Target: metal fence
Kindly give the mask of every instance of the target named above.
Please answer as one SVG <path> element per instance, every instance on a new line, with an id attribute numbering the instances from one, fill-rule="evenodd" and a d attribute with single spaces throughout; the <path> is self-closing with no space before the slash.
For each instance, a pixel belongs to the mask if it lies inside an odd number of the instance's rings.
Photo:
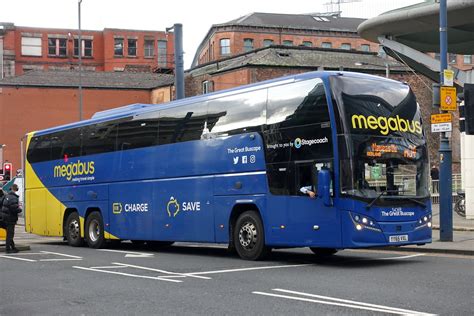
<path id="1" fill-rule="evenodd" d="M 455 202 L 455 198 L 457 197 L 457 192 L 461 190 L 462 190 L 462 179 L 461 174 L 453 174 L 452 177 L 452 188 L 453 202 Z M 439 204 L 439 180 L 431 180 L 430 192 L 431 194 L 431 200 L 433 204 Z"/>

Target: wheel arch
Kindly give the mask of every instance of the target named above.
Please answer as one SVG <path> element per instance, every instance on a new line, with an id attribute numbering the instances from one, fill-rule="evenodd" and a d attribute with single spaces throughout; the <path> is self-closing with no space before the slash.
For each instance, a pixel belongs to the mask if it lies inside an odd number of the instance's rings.
<path id="1" fill-rule="evenodd" d="M 62 224 L 62 236 L 65 237 L 66 237 L 66 226 L 67 220 L 70 215 L 70 214 L 74 213 L 78 213 L 79 214 L 78 210 L 75 208 L 66 208 L 63 215 Z"/>
<path id="2" fill-rule="evenodd" d="M 234 205 L 229 218 L 229 228 L 228 232 L 229 236 L 229 247 L 233 247 L 234 243 L 233 242 L 233 233 L 234 227 L 237 221 L 238 217 L 242 214 L 247 211 L 254 211 L 257 213 L 261 220 L 265 231 L 265 227 L 262 218 L 262 216 L 258 207 L 255 203 L 240 203 L 235 205 Z"/>

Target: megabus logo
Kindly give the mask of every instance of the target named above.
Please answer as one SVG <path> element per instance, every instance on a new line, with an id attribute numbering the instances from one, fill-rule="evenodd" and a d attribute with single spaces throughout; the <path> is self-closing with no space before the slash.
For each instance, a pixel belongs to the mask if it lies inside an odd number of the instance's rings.
<path id="1" fill-rule="evenodd" d="M 416 133 L 421 135 L 422 133 L 421 123 L 418 121 L 416 121 L 400 118 L 398 114 L 396 117 L 381 117 L 358 115 L 353 114 L 352 117 L 352 129 L 368 129 L 377 130 L 383 135 L 387 135 L 391 132 L 410 132 L 414 134 Z"/>
<path id="2" fill-rule="evenodd" d="M 70 181 L 73 177 L 78 176 L 86 176 L 93 175 L 95 171 L 94 165 L 94 161 L 82 162 L 79 160 L 76 162 L 72 162 L 67 164 L 59 165 L 54 166 L 54 178 L 60 177 L 64 177 Z M 89 180 L 88 178 L 83 180 Z"/>

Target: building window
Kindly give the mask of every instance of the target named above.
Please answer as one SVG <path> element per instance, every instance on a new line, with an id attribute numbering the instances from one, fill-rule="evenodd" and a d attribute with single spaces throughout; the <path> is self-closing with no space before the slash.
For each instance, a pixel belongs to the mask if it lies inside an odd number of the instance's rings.
<path id="1" fill-rule="evenodd" d="M 330 42 L 323 42 L 322 44 L 322 48 L 332 48 L 332 43 Z"/>
<path id="2" fill-rule="evenodd" d="M 464 55 L 463 60 L 464 64 L 472 64 L 472 55 Z"/>
<path id="3" fill-rule="evenodd" d="M 229 55 L 231 53 L 230 46 L 230 39 L 221 39 L 220 42 L 220 47 L 221 55 Z"/>
<path id="4" fill-rule="evenodd" d="M 264 39 L 263 44 L 264 47 L 268 47 L 272 45 L 273 45 L 274 41 L 270 39 Z"/>
<path id="5" fill-rule="evenodd" d="M 211 92 L 211 82 L 207 80 L 202 82 L 202 94 L 206 94 L 210 92 Z"/>
<path id="6" fill-rule="evenodd" d="M 448 56 L 448 62 L 454 64 L 457 62 L 457 55 L 455 54 L 449 53 Z"/>
<path id="7" fill-rule="evenodd" d="M 360 47 L 361 51 L 365 52 L 369 52 L 370 50 L 370 45 L 366 44 L 362 44 Z"/>
<path id="8" fill-rule="evenodd" d="M 124 42 L 123 38 L 115 38 L 114 41 L 114 56 L 123 56 L 124 51 Z"/>
<path id="9" fill-rule="evenodd" d="M 157 45 L 158 43 L 158 65 L 161 67 L 167 67 L 167 41 L 163 40 L 158 40 Z"/>
<path id="10" fill-rule="evenodd" d="M 41 38 L 31 37 L 22 37 L 21 40 L 21 54 L 25 56 L 41 56 L 42 54 L 41 50 L 42 52 Z"/>
<path id="11" fill-rule="evenodd" d="M 153 57 L 154 55 L 154 41 L 152 40 L 145 40 L 144 47 L 144 56 L 147 57 Z"/>
<path id="12" fill-rule="evenodd" d="M 128 39 L 128 56 L 137 56 L 137 40 L 135 39 Z"/>
<path id="13" fill-rule="evenodd" d="M 82 44 L 81 47 L 82 52 L 81 56 L 84 57 L 92 57 L 93 54 L 92 49 L 92 40 L 89 40 L 81 39 Z M 74 56 L 78 56 L 79 45 L 79 41 L 78 39 L 74 39 Z"/>
<path id="14" fill-rule="evenodd" d="M 351 48 L 351 44 L 347 43 L 342 43 L 340 47 L 341 49 L 346 50 L 350 50 Z"/>
<path id="15" fill-rule="evenodd" d="M 244 51 L 247 52 L 252 51 L 254 48 L 254 43 L 253 39 L 247 38 L 245 39 L 244 40 Z"/>
<path id="16" fill-rule="evenodd" d="M 293 46 L 293 41 L 291 40 L 283 40 L 283 45 L 286 46 Z"/>
<path id="17" fill-rule="evenodd" d="M 303 46 L 308 47 L 312 47 L 312 45 L 313 45 L 311 41 L 303 41 Z"/>
<path id="18" fill-rule="evenodd" d="M 66 39 L 58 38 L 48 38 L 48 55 L 51 56 L 66 56 L 66 51 L 67 51 L 66 47 L 66 43 L 67 43 Z"/>
<path id="19" fill-rule="evenodd" d="M 384 46 L 383 45 L 379 45 L 378 56 L 381 57 L 386 57 L 386 53 L 384 49 Z"/>

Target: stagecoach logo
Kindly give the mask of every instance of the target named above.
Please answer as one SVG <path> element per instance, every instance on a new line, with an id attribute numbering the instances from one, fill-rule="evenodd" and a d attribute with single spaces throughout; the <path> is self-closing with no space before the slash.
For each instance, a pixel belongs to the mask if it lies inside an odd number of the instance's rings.
<path id="1" fill-rule="evenodd" d="M 73 180 L 77 182 L 88 180 L 94 180 L 94 176 L 92 176 L 95 172 L 94 161 L 82 162 L 79 159 L 77 162 L 73 162 L 65 164 L 59 165 L 54 166 L 54 178 L 60 177 L 65 178 L 69 181 Z M 76 177 L 80 175 L 82 177 Z"/>
<path id="2" fill-rule="evenodd" d="M 200 207 L 200 202 L 198 201 L 187 202 L 183 202 L 179 204 L 178 200 L 173 197 L 170 197 L 169 201 L 167 204 L 167 212 L 169 217 L 176 217 L 180 211 L 187 212 L 196 212 L 201 210 Z"/>
<path id="3" fill-rule="evenodd" d="M 294 147 L 298 149 L 303 146 L 312 146 L 312 145 L 328 143 L 328 141 L 329 141 L 327 137 L 322 137 L 324 138 L 314 139 L 306 139 L 296 138 L 294 141 Z"/>

